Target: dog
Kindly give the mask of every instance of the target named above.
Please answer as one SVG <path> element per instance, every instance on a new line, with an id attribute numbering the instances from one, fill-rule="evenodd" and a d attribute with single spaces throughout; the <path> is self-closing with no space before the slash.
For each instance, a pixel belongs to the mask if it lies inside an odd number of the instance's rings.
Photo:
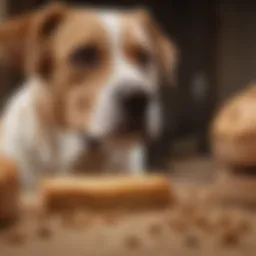
<path id="1" fill-rule="evenodd" d="M 148 12 L 143 9 L 124 10 L 118 9 L 100 9 L 89 7 L 71 6 L 59 3 L 52 3 L 37 11 L 3 22 L 0 26 L 0 57 L 7 63 L 23 70 L 27 80 L 8 102 L 3 114 L 0 141 L 0 154 L 7 156 L 16 161 L 21 171 L 21 179 L 25 187 L 33 187 L 45 175 L 60 175 L 68 173 L 73 169 L 78 159 L 85 159 L 91 148 L 101 148 L 109 162 L 120 162 L 119 168 L 139 175 L 145 167 L 145 153 L 144 143 L 146 139 L 156 138 L 161 131 L 162 124 L 161 110 L 158 93 L 161 86 L 160 79 L 174 79 L 176 63 L 176 47 L 161 30 Z M 103 159 L 99 159 L 95 161 L 102 164 Z"/>

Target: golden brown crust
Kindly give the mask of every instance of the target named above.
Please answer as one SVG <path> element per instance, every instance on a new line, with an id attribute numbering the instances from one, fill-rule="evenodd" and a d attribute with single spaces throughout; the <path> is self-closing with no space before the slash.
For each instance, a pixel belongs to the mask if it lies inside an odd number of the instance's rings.
<path id="1" fill-rule="evenodd" d="M 239 165 L 252 165 L 256 164 L 256 117 L 255 113 L 256 107 L 256 86 L 253 85 L 230 100 L 226 103 L 217 115 L 212 126 L 212 140 L 213 152 L 217 159 L 228 164 Z"/>
<path id="2" fill-rule="evenodd" d="M 69 178 L 49 180 L 44 183 L 42 187 L 43 205 L 46 210 L 51 212 L 53 211 L 66 210 L 70 208 L 86 208 L 90 210 L 98 209 L 105 210 L 121 208 L 125 209 L 160 208 L 168 206 L 173 200 L 173 194 L 168 179 L 161 177 L 143 177 L 138 178 L 124 177 L 115 177 L 109 178 L 105 177 L 97 178 L 85 178 Z"/>
<path id="3" fill-rule="evenodd" d="M 254 138 L 250 140 L 239 141 L 230 139 L 226 139 L 222 138 L 224 139 L 215 139 L 212 143 L 212 150 L 214 155 L 218 161 L 226 165 L 231 166 L 255 166 L 256 164 L 256 138 Z"/>
<path id="4" fill-rule="evenodd" d="M 19 183 L 18 170 L 14 162 L 6 158 L 2 157 L 0 157 L 0 223 L 8 221 L 16 218 L 18 213 L 19 201 Z"/>
<path id="5" fill-rule="evenodd" d="M 251 138 L 252 136 L 256 136 L 256 117 L 255 113 L 256 107 L 256 85 L 253 85 L 230 100 L 225 104 L 218 114 L 213 124 L 213 135 L 218 138 L 243 139 L 247 138 Z"/>

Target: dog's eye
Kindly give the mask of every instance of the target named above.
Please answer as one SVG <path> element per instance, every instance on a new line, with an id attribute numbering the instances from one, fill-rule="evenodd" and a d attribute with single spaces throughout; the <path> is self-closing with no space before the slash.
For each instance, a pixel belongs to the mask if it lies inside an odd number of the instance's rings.
<path id="1" fill-rule="evenodd" d="M 100 53 L 99 49 L 96 46 L 90 45 L 86 46 L 84 46 L 80 47 L 73 52 L 70 57 L 70 60 L 73 65 L 83 68 L 87 67 L 88 68 L 93 68 L 97 66 L 99 64 L 100 60 Z"/>
<path id="2" fill-rule="evenodd" d="M 145 49 L 139 48 L 138 48 L 134 50 L 134 54 L 137 61 L 139 65 L 143 68 L 147 68 L 151 62 L 152 61 L 152 57 L 150 53 L 150 52 Z"/>

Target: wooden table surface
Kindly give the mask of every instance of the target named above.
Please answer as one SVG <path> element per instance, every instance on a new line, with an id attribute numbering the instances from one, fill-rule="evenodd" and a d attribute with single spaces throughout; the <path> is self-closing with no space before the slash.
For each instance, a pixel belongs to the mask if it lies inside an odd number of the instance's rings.
<path id="1" fill-rule="evenodd" d="M 124 256 L 128 255 L 149 256 L 219 256 L 256 256 L 256 222 L 255 211 L 237 206 L 223 206 L 214 196 L 209 186 L 177 184 L 176 189 L 178 202 L 169 209 L 158 212 L 148 212 L 132 214 L 126 213 L 110 213 L 106 214 L 76 213 L 76 218 L 71 221 L 67 218 L 54 217 L 45 219 L 39 218 L 38 214 L 32 206 L 35 201 L 24 196 L 24 211 L 22 220 L 15 228 L 0 230 L 0 256 L 7 256 L 82 256 Z M 243 224 L 244 229 L 236 229 L 237 224 Z"/>

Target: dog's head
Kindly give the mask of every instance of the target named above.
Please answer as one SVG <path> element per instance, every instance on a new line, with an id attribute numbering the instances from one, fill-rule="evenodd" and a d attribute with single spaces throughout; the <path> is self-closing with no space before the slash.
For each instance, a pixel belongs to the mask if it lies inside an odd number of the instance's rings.
<path id="1" fill-rule="evenodd" d="M 0 53 L 13 63 L 25 68 L 26 75 L 39 79 L 50 95 L 52 107 L 51 111 L 59 125 L 73 131 L 100 139 L 109 137 L 147 134 L 154 135 L 160 125 L 160 115 L 157 95 L 162 77 L 173 79 L 175 66 L 175 48 L 158 27 L 147 12 L 143 10 L 115 11 L 105 10 L 73 8 L 63 5 L 53 4 L 35 13 L 2 24 L 0 28 Z"/>

